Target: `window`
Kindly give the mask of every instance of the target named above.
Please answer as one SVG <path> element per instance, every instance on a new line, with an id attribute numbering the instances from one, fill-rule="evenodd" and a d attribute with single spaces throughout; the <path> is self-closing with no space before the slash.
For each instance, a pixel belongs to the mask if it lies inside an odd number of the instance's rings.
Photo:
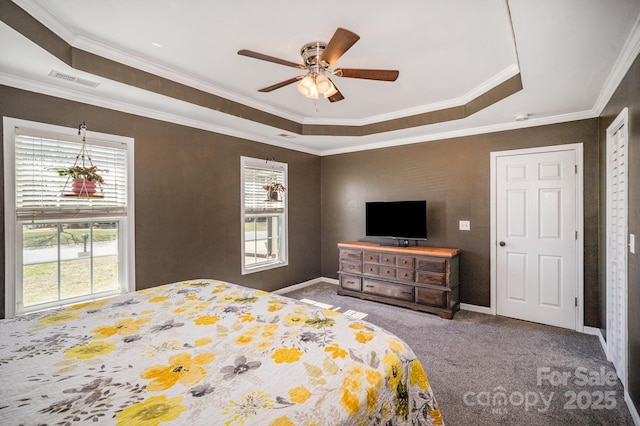
<path id="1" fill-rule="evenodd" d="M 250 273 L 287 265 L 288 261 L 287 242 L 287 191 L 277 193 L 277 198 L 269 199 L 268 194 L 264 187 L 274 182 L 278 183 L 287 188 L 287 164 L 245 157 L 241 157 L 241 205 L 242 217 L 241 223 L 242 233 L 242 274 Z"/>
<path id="2" fill-rule="evenodd" d="M 134 290 L 133 228 L 134 224 L 133 199 L 133 139 L 88 131 L 86 139 L 86 149 L 94 164 L 101 169 L 105 182 L 98 191 L 99 197 L 73 197 L 70 178 L 58 174 L 57 170 L 74 165 L 82 146 L 82 139 L 77 130 L 4 117 L 5 240 L 5 314 L 7 318 L 15 315 L 98 298 Z"/>

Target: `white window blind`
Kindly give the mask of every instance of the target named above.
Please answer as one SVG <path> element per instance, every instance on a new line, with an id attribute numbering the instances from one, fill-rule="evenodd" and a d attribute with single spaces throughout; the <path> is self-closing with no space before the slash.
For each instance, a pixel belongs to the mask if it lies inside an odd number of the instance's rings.
<path id="1" fill-rule="evenodd" d="M 247 165 L 244 169 L 244 202 L 245 214 L 259 214 L 282 213 L 284 210 L 284 201 L 285 193 L 279 193 L 279 201 L 276 202 L 267 200 L 267 192 L 263 187 L 274 181 L 281 184 L 286 187 L 285 174 L 282 167 L 262 167 L 254 165 Z"/>
<path id="2" fill-rule="evenodd" d="M 241 238 L 242 274 L 252 273 L 288 265 L 287 216 L 288 191 L 278 193 L 277 201 L 269 198 L 268 190 L 264 187 L 276 182 L 286 188 L 288 184 L 287 179 L 287 163 L 269 161 L 246 157 L 241 157 L 241 189 L 242 211 L 241 225 L 242 229 Z"/>
<path id="3" fill-rule="evenodd" d="M 93 217 L 100 216 L 121 217 L 127 215 L 127 148 L 125 144 L 111 141 L 92 140 L 88 135 L 86 139 L 86 150 L 105 181 L 103 185 L 97 185 L 97 194 L 105 197 L 99 198 L 69 197 L 64 194 L 71 194 L 72 179 L 67 176 L 59 176 L 57 171 L 71 166 L 75 163 L 82 146 L 81 136 L 53 134 L 31 129 L 15 128 L 15 186 L 16 216 L 17 220 L 65 219 L 77 217 Z M 82 165 L 82 158 L 79 157 L 77 165 Z M 85 167 L 90 165 L 85 155 Z"/>

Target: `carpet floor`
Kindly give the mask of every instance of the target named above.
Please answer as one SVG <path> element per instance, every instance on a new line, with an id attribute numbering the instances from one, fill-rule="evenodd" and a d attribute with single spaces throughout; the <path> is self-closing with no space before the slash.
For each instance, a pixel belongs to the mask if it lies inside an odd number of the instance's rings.
<path id="1" fill-rule="evenodd" d="M 452 320 L 446 320 L 434 315 L 346 296 L 338 296 L 336 284 L 320 282 L 304 288 L 285 293 L 287 297 L 330 305 L 332 309 L 365 320 L 391 331 L 410 345 L 424 366 L 447 425 L 452 426 L 465 425 L 600 425 L 633 426 L 634 422 L 624 400 L 623 389 L 604 353 L 597 337 L 569 330 L 502 317 L 466 311 L 459 311 Z"/>

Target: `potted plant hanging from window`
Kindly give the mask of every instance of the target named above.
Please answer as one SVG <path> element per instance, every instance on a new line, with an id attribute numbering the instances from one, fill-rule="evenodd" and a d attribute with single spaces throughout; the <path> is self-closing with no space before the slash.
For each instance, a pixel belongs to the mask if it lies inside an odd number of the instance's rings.
<path id="1" fill-rule="evenodd" d="M 101 171 L 95 166 L 85 167 L 76 165 L 67 168 L 58 170 L 58 174 L 61 176 L 69 176 L 72 180 L 72 192 L 80 196 L 90 196 L 96 193 L 96 184 L 103 184 L 105 179 L 97 172 Z"/>
<path id="2" fill-rule="evenodd" d="M 99 169 L 93 163 L 86 146 L 86 133 L 87 127 L 84 121 L 79 125 L 78 134 L 82 136 L 82 144 L 79 152 L 73 165 L 68 167 L 56 170 L 60 176 L 68 176 L 67 184 L 70 178 L 72 181 L 71 194 L 65 194 L 64 191 L 67 185 L 63 189 L 63 196 L 72 197 L 103 198 L 103 195 L 96 195 L 96 184 L 100 185 L 104 184 L 104 178 L 97 172 L 106 170 Z"/>
<path id="3" fill-rule="evenodd" d="M 280 201 L 278 195 L 280 193 L 286 191 L 286 189 L 280 182 L 273 181 L 267 185 L 263 186 L 263 189 L 267 191 L 267 201 Z"/>

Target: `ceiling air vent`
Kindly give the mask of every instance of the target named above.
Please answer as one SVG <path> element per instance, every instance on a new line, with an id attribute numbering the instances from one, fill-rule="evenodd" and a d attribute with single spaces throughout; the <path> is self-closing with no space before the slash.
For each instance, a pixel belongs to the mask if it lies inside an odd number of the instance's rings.
<path id="1" fill-rule="evenodd" d="M 53 70 L 52 69 L 48 76 L 52 77 L 70 82 L 79 84 L 94 88 L 98 87 L 100 83 L 84 79 L 67 74 Z"/>

